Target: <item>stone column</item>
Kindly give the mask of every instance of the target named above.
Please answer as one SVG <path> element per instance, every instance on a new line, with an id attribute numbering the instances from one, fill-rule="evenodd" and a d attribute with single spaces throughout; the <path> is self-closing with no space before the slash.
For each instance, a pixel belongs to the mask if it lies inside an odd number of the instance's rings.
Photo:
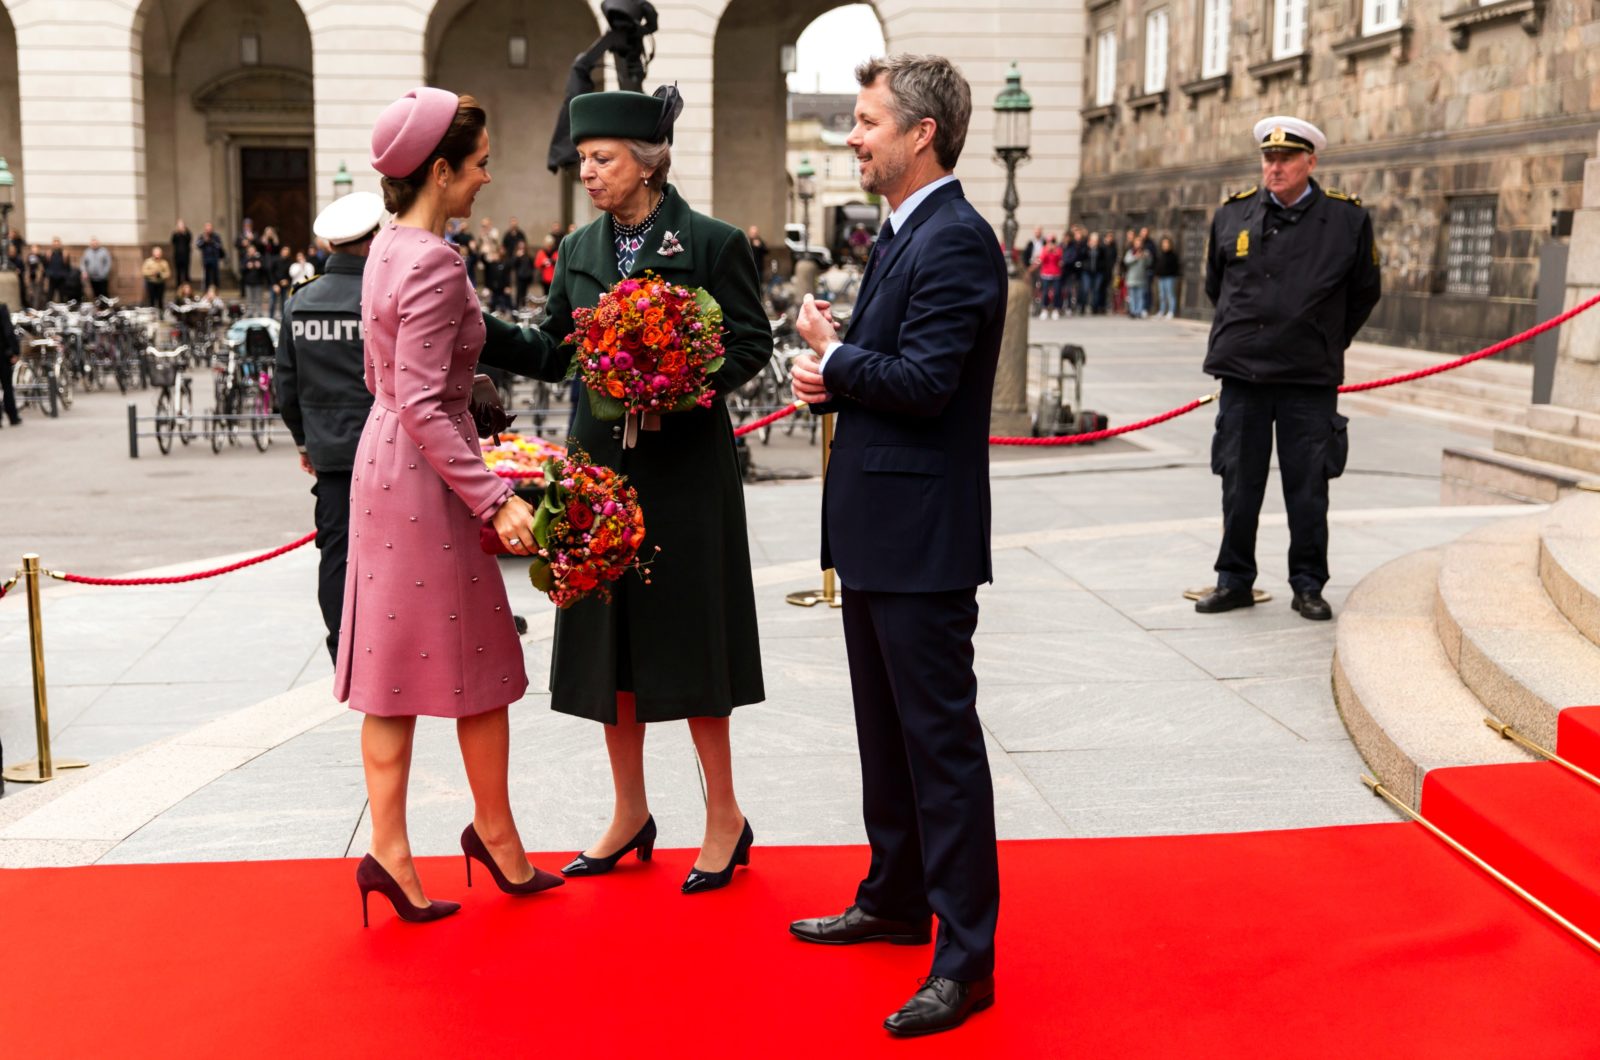
<path id="1" fill-rule="evenodd" d="M 1589 413 L 1600 413 L 1600 306 L 1571 320 L 1561 327 L 1551 404 Z M 1567 284 L 1566 307 L 1570 308 L 1600 292 L 1600 156 L 1586 162 L 1582 206 L 1574 215 L 1566 279 Z"/>
<path id="2" fill-rule="evenodd" d="M 686 104 L 675 126 L 670 180 L 691 207 L 701 212 L 714 213 L 712 194 L 713 108 L 713 63 L 712 46 L 723 4 L 713 2 L 702 7 L 660 2 L 661 31 L 656 35 L 656 57 L 651 65 L 644 86 L 649 92 L 659 85 L 677 82 Z M 782 179 L 781 172 L 762 179 Z M 608 88 L 615 84 L 608 71 Z"/>
<path id="3" fill-rule="evenodd" d="M 372 125 L 384 107 L 407 91 L 425 83 L 425 37 L 429 5 L 385 5 L 382 18 L 374 23 L 372 5 L 354 0 L 331 0 L 318 4 L 303 4 L 312 40 L 315 143 L 313 155 L 315 211 L 321 211 L 333 198 L 333 180 L 342 161 L 353 179 L 352 190 L 379 191 L 379 177 L 369 164 Z"/>
<path id="4" fill-rule="evenodd" d="M 92 3 L 87 0 L 12 0 L 8 4 L 17 39 L 21 134 L 28 178 L 23 191 L 27 238 L 47 246 L 54 236 L 71 246 L 83 245 L 92 234 L 106 244 L 136 245 L 143 239 L 145 197 L 141 52 L 128 46 L 141 32 L 134 24 L 135 4 Z"/>

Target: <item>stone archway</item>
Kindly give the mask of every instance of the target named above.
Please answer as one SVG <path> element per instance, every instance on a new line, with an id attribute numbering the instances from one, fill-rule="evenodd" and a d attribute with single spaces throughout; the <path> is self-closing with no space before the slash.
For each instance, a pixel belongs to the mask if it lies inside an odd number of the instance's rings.
<path id="1" fill-rule="evenodd" d="M 141 230 L 146 243 L 164 243 L 179 216 L 196 232 L 209 220 L 229 243 L 245 214 L 248 193 L 257 211 L 271 215 L 258 221 L 257 232 L 272 222 L 287 245 L 306 245 L 314 209 L 311 158 L 314 136 L 311 35 L 298 4 L 281 0 L 145 0 L 136 24 L 143 58 L 145 210 Z"/>
<path id="2" fill-rule="evenodd" d="M 773 245 L 780 243 L 790 197 L 786 159 L 787 83 L 781 68 L 781 49 L 794 43 L 809 24 L 826 12 L 859 0 L 730 0 L 718 24 L 714 43 L 712 204 L 716 215 L 740 227 L 758 225 Z M 883 23 L 882 3 L 872 5 Z M 885 28 L 886 52 L 893 47 Z"/>
<path id="3" fill-rule="evenodd" d="M 13 230 L 27 234 L 23 209 L 23 181 L 24 159 L 22 153 L 20 99 L 18 79 L 18 51 L 15 29 L 5 5 L 0 3 L 0 158 L 4 159 L 15 181 L 12 200 L 14 206 L 8 219 Z"/>
<path id="4" fill-rule="evenodd" d="M 574 57 L 588 47 L 603 30 L 593 9 L 581 0 L 551 0 L 532 9 L 520 0 L 441 0 L 430 18 L 426 37 L 427 83 L 475 97 L 488 111 L 492 183 L 479 194 L 475 207 L 477 218 L 490 217 L 501 230 L 513 215 L 533 240 L 574 218 L 569 181 L 546 170 L 546 156 L 558 109 L 563 104 L 566 73 Z M 524 60 L 512 66 L 511 38 L 521 37 Z"/>

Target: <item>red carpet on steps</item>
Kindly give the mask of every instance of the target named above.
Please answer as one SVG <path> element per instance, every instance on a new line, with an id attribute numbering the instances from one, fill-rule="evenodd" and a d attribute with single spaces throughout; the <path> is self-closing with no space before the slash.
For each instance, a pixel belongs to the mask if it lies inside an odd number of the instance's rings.
<path id="1" fill-rule="evenodd" d="M 890 1041 L 878 1025 L 927 971 L 928 947 L 817 947 L 788 937 L 788 919 L 838 910 L 847 902 L 866 856 L 860 848 L 761 848 L 728 890 L 687 899 L 676 892 L 692 854 L 678 850 L 523 901 L 465 885 L 460 858 L 426 859 L 421 868 L 433 897 L 464 900 L 463 912 L 437 925 L 402 924 L 374 898 L 374 927 L 361 929 L 353 860 L 94 867 L 0 871 L 5 960 L 0 962 L 0 1040 L 8 1056 L 123 1057 L 730 1057 L 1207 1058 L 1592 1058 L 1600 1055 L 1600 959 L 1413 824 L 1391 824 L 1252 834 L 1003 843 L 998 1004 L 958 1031 L 914 1042 Z"/>
<path id="2" fill-rule="evenodd" d="M 1595 775 L 1600 775 L 1600 706 L 1581 706 L 1564 709 L 1558 716 L 1558 738 L 1557 753 L 1579 767 Z"/>
<path id="3" fill-rule="evenodd" d="M 1556 764 L 1541 762 L 1434 769 L 1425 777 L 1421 811 L 1436 826 L 1592 936 L 1600 939 L 1600 789 Z"/>

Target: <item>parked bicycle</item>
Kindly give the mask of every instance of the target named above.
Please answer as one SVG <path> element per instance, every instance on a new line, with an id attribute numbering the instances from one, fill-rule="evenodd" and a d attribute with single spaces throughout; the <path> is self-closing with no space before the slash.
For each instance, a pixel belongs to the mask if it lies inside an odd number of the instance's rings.
<path id="1" fill-rule="evenodd" d="M 186 447 L 195 438 L 192 381 L 185 372 L 190 348 L 180 345 L 166 352 L 149 346 L 146 353 L 150 361 L 149 374 L 153 384 L 160 388 L 156 403 L 154 426 L 157 444 L 163 455 L 170 453 L 174 436 Z"/>

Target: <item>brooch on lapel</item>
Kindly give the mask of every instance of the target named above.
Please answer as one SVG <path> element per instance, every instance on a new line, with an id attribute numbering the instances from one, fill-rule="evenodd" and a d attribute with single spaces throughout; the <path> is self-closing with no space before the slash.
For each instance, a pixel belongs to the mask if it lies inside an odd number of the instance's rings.
<path id="1" fill-rule="evenodd" d="M 672 257 L 684 251 L 675 234 L 669 231 L 664 233 L 663 240 L 658 252 L 662 257 Z"/>

